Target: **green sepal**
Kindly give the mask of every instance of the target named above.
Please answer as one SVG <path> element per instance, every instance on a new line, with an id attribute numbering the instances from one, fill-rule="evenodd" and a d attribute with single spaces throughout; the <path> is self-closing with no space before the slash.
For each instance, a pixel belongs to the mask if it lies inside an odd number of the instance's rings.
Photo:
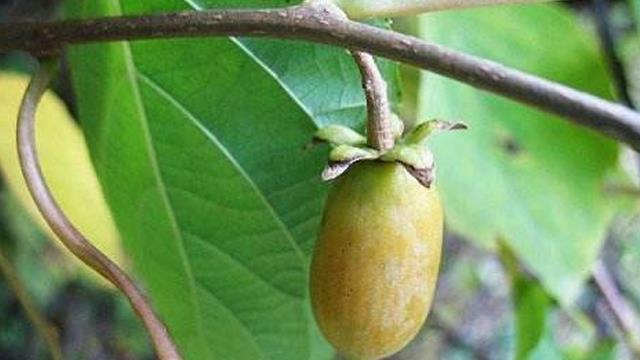
<path id="1" fill-rule="evenodd" d="M 358 147 L 347 145 L 340 145 L 331 150 L 329 155 L 329 159 L 333 162 L 344 161 L 348 161 L 357 158 L 362 159 L 366 158 L 369 159 L 374 159 L 379 156 L 379 152 L 375 150 L 370 148 Z"/>
<path id="2" fill-rule="evenodd" d="M 415 168 L 429 168 L 434 166 L 434 158 L 432 153 L 426 146 L 420 145 L 405 145 L 399 144 L 390 151 L 381 156 L 381 160 L 386 161 L 397 161 Z"/>
<path id="3" fill-rule="evenodd" d="M 417 145 L 424 144 L 427 138 L 435 132 L 440 131 L 445 131 L 467 129 L 468 127 L 464 122 L 451 122 L 437 119 L 433 119 L 417 125 L 404 139 L 404 143 L 410 145 Z"/>
<path id="4" fill-rule="evenodd" d="M 404 165 L 406 170 L 413 176 L 423 185 L 429 189 L 435 180 L 435 174 L 436 168 L 433 154 L 426 146 L 418 144 L 419 145 L 411 145 L 397 144 L 390 152 L 383 154 L 380 158 L 380 160 L 393 162 L 398 162 Z"/>
<path id="5" fill-rule="evenodd" d="M 368 148 L 364 148 L 347 145 L 339 145 L 330 152 L 330 160 L 328 164 L 322 172 L 322 179 L 326 181 L 331 180 L 336 178 L 345 172 L 354 164 L 363 160 L 371 160 L 376 159 L 380 156 L 378 151 Z"/>
<path id="6" fill-rule="evenodd" d="M 451 122 L 439 120 L 431 120 L 418 125 L 405 137 L 401 138 L 404 131 L 404 123 L 396 114 L 392 114 L 391 119 L 393 136 L 397 140 L 396 144 L 391 150 L 383 152 L 367 147 L 367 141 L 366 137 L 347 127 L 339 125 L 329 125 L 319 129 L 314 138 L 315 142 L 328 142 L 334 147 L 329 155 L 329 162 L 322 173 L 322 179 L 326 181 L 334 179 L 345 173 L 350 167 L 360 161 L 373 160 L 379 161 L 396 162 L 402 164 L 409 173 L 425 187 L 430 188 L 435 179 L 436 170 L 434 156 L 425 144 L 427 138 L 436 131 L 444 131 L 460 129 L 466 129 L 467 125 L 460 122 Z"/>
<path id="7" fill-rule="evenodd" d="M 339 125 L 331 124 L 321 128 L 314 134 L 314 141 L 321 142 L 326 142 L 335 145 L 352 145 L 350 146 L 366 145 L 367 141 L 366 137 L 359 133 L 347 127 Z"/>

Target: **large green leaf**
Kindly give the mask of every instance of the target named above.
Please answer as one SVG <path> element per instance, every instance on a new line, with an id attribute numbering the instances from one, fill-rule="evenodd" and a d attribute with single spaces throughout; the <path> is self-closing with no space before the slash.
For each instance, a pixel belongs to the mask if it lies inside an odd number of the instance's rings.
<path id="1" fill-rule="evenodd" d="M 545 287 L 566 306 L 574 300 L 598 253 L 612 212 L 611 200 L 606 198 L 602 190 L 604 178 L 616 166 L 617 146 L 598 135 L 541 112 L 432 74 L 423 73 L 419 96 L 418 114 L 422 118 L 439 117 L 464 120 L 472 127 L 468 131 L 440 136 L 431 142 L 438 164 L 438 183 L 443 195 L 449 226 L 481 245 L 493 246 L 496 239 L 504 238 L 511 248 L 540 279 Z M 605 69 L 593 40 L 579 25 L 572 14 L 553 4 L 501 7 L 424 15 L 420 20 L 420 31 L 423 38 L 495 60 L 602 96 L 609 96 L 609 84 Z"/>
<path id="2" fill-rule="evenodd" d="M 78 110 L 97 169 L 118 226 L 138 272 L 186 359 L 327 359 L 332 353 L 318 334 L 307 302 L 307 266 L 326 191 L 318 176 L 327 156 L 324 148 L 304 150 L 318 126 L 330 120 L 361 127 L 365 110 L 357 70 L 345 50 L 298 43 L 209 38 L 116 43 L 74 47 L 71 52 L 72 71 L 78 102 Z M 67 6 L 72 17 L 168 11 L 211 6 L 247 6 L 251 1 L 204 1 L 70 0 Z M 252 3 L 267 6 L 289 4 L 288 0 Z"/>

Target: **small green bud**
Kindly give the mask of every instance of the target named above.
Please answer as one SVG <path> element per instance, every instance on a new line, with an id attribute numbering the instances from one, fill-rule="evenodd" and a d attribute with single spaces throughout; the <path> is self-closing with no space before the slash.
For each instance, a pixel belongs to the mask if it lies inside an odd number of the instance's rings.
<path id="1" fill-rule="evenodd" d="M 356 158 L 361 159 L 373 159 L 378 157 L 378 153 L 375 149 L 357 147 L 348 145 L 339 145 L 333 149 L 330 153 L 329 157 L 330 161 L 348 161 Z"/>
<path id="2" fill-rule="evenodd" d="M 404 142 L 407 144 L 412 145 L 424 144 L 427 138 L 435 132 L 438 131 L 446 131 L 463 129 L 467 129 L 468 127 L 465 123 L 459 122 L 451 122 L 435 119 L 419 124 L 407 135 Z"/>

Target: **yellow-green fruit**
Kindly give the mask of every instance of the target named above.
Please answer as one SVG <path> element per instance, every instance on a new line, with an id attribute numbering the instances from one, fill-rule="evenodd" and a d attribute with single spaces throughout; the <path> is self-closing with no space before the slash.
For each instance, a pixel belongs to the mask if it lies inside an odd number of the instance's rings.
<path id="1" fill-rule="evenodd" d="M 426 189 L 398 163 L 389 163 L 365 161 L 355 165 L 336 182 L 329 196 L 311 266 L 310 287 L 313 310 L 321 331 L 338 352 L 347 357 L 363 360 L 377 359 L 398 352 L 416 335 L 429 312 L 438 275 L 442 243 L 443 217 L 441 204 L 435 188 Z"/>

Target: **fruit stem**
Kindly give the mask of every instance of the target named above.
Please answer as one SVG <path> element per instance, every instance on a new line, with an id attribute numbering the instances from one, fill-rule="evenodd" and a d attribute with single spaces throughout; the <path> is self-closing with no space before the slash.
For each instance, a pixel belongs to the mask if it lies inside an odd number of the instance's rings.
<path id="1" fill-rule="evenodd" d="M 367 103 L 367 141 L 369 146 L 380 151 L 386 151 L 394 148 L 394 140 L 391 121 L 391 114 L 388 97 L 387 85 L 372 55 L 359 51 L 351 51 L 353 57 L 360 71 L 362 79 L 362 83 Z"/>

